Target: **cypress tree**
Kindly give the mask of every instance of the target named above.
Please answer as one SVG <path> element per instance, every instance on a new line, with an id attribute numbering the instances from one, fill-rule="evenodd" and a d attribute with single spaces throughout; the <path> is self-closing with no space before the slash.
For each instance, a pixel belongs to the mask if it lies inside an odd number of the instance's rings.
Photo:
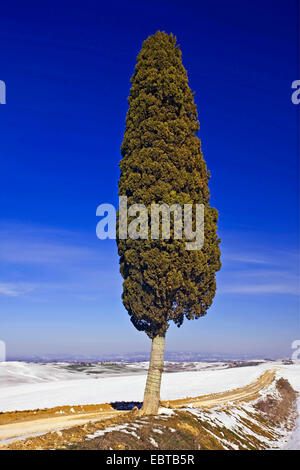
<path id="1" fill-rule="evenodd" d="M 140 331 L 144 331 L 152 339 L 152 350 L 142 410 L 142 414 L 156 414 L 159 405 L 161 377 L 163 366 L 165 335 L 171 320 L 180 328 L 184 319 L 196 319 L 205 315 L 213 300 L 216 289 L 215 273 L 221 268 L 217 223 L 218 211 L 210 206 L 209 173 L 201 151 L 201 143 L 197 135 L 199 128 L 196 105 L 188 81 L 187 73 L 182 63 L 181 51 L 173 35 L 158 31 L 143 42 L 132 77 L 125 131 L 121 149 L 119 196 L 127 196 L 128 205 L 142 203 L 150 210 L 151 204 L 204 204 L 204 246 L 199 250 L 186 250 L 185 239 L 176 240 L 172 231 L 169 239 L 136 239 L 117 240 L 120 259 L 120 270 L 124 279 L 122 299 L 134 326 Z"/>

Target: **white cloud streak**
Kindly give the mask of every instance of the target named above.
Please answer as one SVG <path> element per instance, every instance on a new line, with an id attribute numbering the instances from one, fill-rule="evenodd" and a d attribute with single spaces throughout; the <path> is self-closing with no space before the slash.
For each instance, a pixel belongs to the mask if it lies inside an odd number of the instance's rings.
<path id="1" fill-rule="evenodd" d="M 17 297 L 22 296 L 34 290 L 35 286 L 33 285 L 21 283 L 0 283 L 0 295 L 11 297 Z"/>

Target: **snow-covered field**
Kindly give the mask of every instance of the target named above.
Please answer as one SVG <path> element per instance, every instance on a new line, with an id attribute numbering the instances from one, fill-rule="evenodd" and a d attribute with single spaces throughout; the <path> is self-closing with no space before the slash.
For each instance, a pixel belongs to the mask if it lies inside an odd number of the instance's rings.
<path id="1" fill-rule="evenodd" d="M 0 411 L 24 410 L 67 405 L 90 404 L 104 403 L 118 401 L 142 401 L 146 378 L 147 363 L 118 366 L 114 375 L 114 368 L 98 367 L 98 375 L 95 369 L 86 368 L 82 370 L 73 369 L 67 364 L 62 363 L 50 364 L 44 364 L 13 362 L 0 363 Z M 299 377 L 300 373 L 300 366 L 292 365 L 283 365 L 277 362 L 264 362 L 255 366 L 231 368 L 224 369 L 224 365 L 218 363 L 207 368 L 208 363 L 199 363 L 195 370 L 169 373 L 163 373 L 161 398 L 165 400 L 196 396 L 218 392 L 244 386 L 255 380 L 267 369 L 278 369 L 277 375 L 287 376 L 296 389 L 300 391 Z M 92 370 L 93 374 L 86 371 Z M 136 373 L 132 372 L 136 368 Z"/>
<path id="2" fill-rule="evenodd" d="M 146 378 L 148 363 L 116 364 L 109 366 L 98 365 L 86 366 L 71 365 L 66 363 L 43 364 L 19 362 L 5 362 L 0 364 L 0 412 L 10 411 L 48 408 L 56 406 L 104 403 L 118 401 L 142 401 Z M 253 366 L 229 368 L 227 363 L 184 363 L 179 366 L 180 372 L 173 372 L 178 369 L 176 364 L 168 363 L 167 372 L 163 374 L 161 398 L 165 400 L 196 396 L 224 391 L 245 386 L 259 377 L 267 369 L 276 369 L 276 376 L 288 379 L 295 390 L 300 392 L 300 364 L 286 365 L 279 362 L 262 362 Z M 300 417 L 298 423 L 292 435 L 286 443 L 287 437 L 282 442 L 282 449 L 300 449 Z M 218 419 L 223 419 L 223 414 L 218 411 Z M 239 416 L 232 415 L 232 419 L 239 421 Z M 298 398 L 298 407 L 300 413 L 300 398 Z"/>

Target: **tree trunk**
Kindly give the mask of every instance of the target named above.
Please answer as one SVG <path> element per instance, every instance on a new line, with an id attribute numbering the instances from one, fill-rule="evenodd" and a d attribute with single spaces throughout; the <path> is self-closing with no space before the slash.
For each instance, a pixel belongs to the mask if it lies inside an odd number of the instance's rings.
<path id="1" fill-rule="evenodd" d="M 141 410 L 141 415 L 148 415 L 157 414 L 159 406 L 160 398 L 160 393 L 161 381 L 164 364 L 164 358 L 165 336 L 157 336 L 153 338 L 152 343 L 151 355 L 144 397 L 143 406 Z"/>

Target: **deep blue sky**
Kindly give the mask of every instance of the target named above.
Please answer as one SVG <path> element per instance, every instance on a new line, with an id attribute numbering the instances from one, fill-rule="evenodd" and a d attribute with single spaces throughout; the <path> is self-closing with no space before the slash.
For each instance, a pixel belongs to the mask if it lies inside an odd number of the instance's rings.
<path id="1" fill-rule="evenodd" d="M 167 339 L 167 349 L 274 355 L 289 355 L 291 341 L 300 337 L 297 289 L 298 211 L 298 107 L 291 103 L 291 82 L 299 78 L 297 41 L 297 0 L 229 0 L 186 2 L 153 0 L 149 2 L 57 2 L 42 3 L 6 2 L 1 5 L 0 26 L 0 77 L 7 85 L 7 105 L 0 105 L 1 205 L 0 252 L 0 339 L 6 341 L 8 355 L 73 352 L 100 353 L 149 350 L 150 343 L 144 334 L 135 331 L 121 302 L 121 282 L 115 241 L 101 241 L 96 238 L 96 207 L 103 202 L 117 204 L 118 165 L 130 84 L 137 54 L 144 39 L 159 29 L 175 33 L 182 50 L 183 59 L 198 108 L 203 153 L 212 175 L 210 185 L 213 205 L 218 208 L 223 267 L 218 276 L 218 291 L 214 304 L 205 318 L 184 324 L 180 329 L 171 326 Z"/>

